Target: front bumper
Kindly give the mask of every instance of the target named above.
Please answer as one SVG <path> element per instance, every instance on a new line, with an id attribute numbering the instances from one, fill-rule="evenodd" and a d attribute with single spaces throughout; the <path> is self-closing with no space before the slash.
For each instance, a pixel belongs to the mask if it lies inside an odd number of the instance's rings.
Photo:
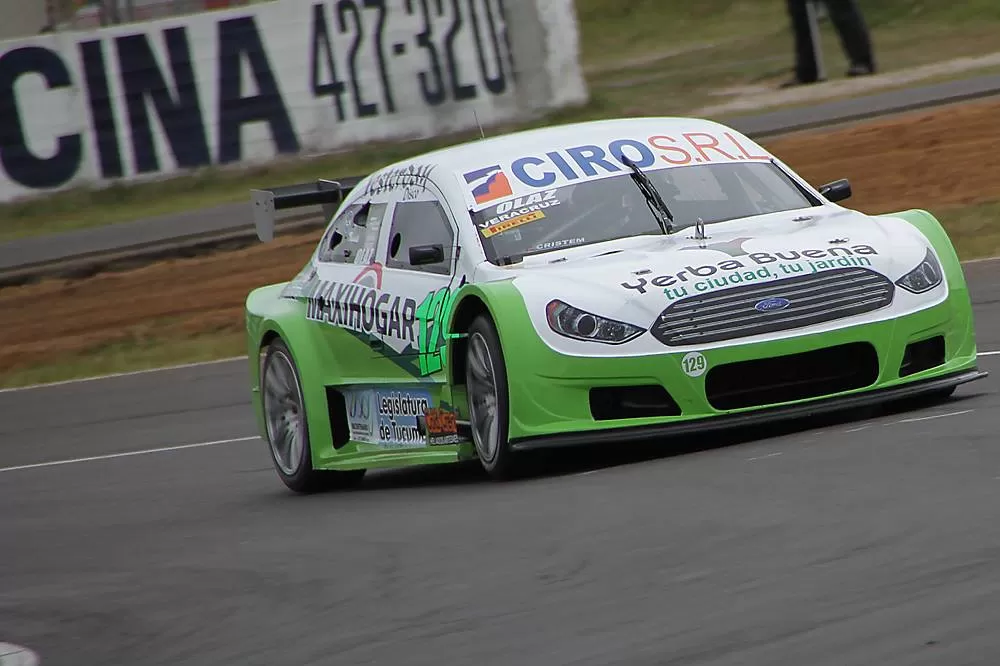
<path id="1" fill-rule="evenodd" d="M 691 349 L 646 356 L 609 358 L 572 357 L 554 352 L 535 336 L 501 334 L 507 363 L 510 398 L 510 436 L 512 448 L 520 449 L 708 431 L 871 404 L 944 389 L 987 376 L 977 370 L 974 328 L 966 291 L 960 292 L 933 307 L 892 320 L 859 324 L 820 333 L 792 336 L 750 344 L 739 344 L 702 351 L 709 370 L 695 378 L 684 373 L 681 360 Z M 869 343 L 877 356 L 877 369 L 872 370 L 873 381 L 860 387 L 815 395 L 800 400 L 757 404 L 737 409 L 715 409 L 706 390 L 706 379 L 713 368 L 745 361 L 790 356 L 852 343 Z M 678 408 L 675 416 L 595 420 L 590 398 L 592 388 L 655 385 L 665 388 Z M 900 371 L 908 345 L 940 336 L 945 344 L 942 362 L 904 377 Z"/>
<path id="2" fill-rule="evenodd" d="M 638 426 L 628 426 L 602 430 L 565 433 L 523 438 L 511 441 L 511 448 L 519 451 L 622 440 L 639 441 L 662 437 L 709 433 L 728 429 L 754 426 L 784 420 L 814 416 L 831 412 L 881 404 L 923 394 L 946 390 L 959 385 L 987 377 L 988 373 L 975 369 L 916 382 L 909 382 L 893 387 L 866 391 L 850 395 L 809 401 L 798 404 L 753 410 L 745 413 L 735 413 L 709 418 L 699 418 L 667 423 Z"/>

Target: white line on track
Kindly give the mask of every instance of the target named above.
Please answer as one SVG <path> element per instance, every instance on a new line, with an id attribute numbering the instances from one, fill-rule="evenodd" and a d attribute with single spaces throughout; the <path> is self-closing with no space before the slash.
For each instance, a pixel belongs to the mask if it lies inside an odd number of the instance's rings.
<path id="1" fill-rule="evenodd" d="M 775 452 L 764 455 L 753 457 L 746 459 L 749 461 L 753 461 L 766 459 L 781 456 L 783 452 Z"/>
<path id="2" fill-rule="evenodd" d="M 234 438 L 204 442 L 147 449 L 143 450 L 117 453 L 70 459 L 53 461 L 0 468 L 0 473 L 48 467 L 128 457 L 158 453 L 206 447 L 224 444 L 244 442 L 260 439 L 258 435 Z"/>
<path id="3" fill-rule="evenodd" d="M 982 356 L 989 356 L 1000 355 L 1000 351 L 988 351 L 984 352 L 979 352 L 977 353 L 977 357 Z"/>
<path id="4" fill-rule="evenodd" d="M 944 418 L 966 414 L 975 411 L 972 409 L 921 417 L 916 417 L 900 420 L 894 423 L 909 423 Z M 891 423 L 886 425 L 892 425 Z"/>

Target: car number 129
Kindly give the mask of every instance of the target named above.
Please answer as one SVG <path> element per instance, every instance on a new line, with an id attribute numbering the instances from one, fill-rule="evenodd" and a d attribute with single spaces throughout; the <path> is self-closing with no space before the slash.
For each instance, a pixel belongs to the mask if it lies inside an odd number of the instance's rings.
<path id="1" fill-rule="evenodd" d="M 689 377 L 697 377 L 703 374 L 707 368 L 707 361 L 704 355 L 699 352 L 691 352 L 682 357 L 682 369 Z"/>

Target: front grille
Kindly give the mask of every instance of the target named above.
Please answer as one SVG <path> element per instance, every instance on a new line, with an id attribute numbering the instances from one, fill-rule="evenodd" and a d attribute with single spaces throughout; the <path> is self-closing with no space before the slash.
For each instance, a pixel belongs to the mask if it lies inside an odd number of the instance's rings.
<path id="1" fill-rule="evenodd" d="M 843 268 L 778 280 L 764 284 L 754 284 L 688 297 L 675 302 L 665 309 L 651 328 L 651 334 L 662 343 L 669 346 L 703 344 L 804 327 L 873 311 L 890 305 L 894 295 L 894 284 L 883 275 L 865 268 Z M 769 299 L 783 299 L 789 302 L 783 309 L 759 311 L 754 306 Z"/>
<path id="2" fill-rule="evenodd" d="M 763 406 L 824 396 L 873 385 L 879 374 L 879 363 L 876 350 L 871 344 L 858 342 L 789 355 L 724 364 L 713 368 L 707 374 L 705 384 L 706 397 L 714 409 L 723 410 Z"/>

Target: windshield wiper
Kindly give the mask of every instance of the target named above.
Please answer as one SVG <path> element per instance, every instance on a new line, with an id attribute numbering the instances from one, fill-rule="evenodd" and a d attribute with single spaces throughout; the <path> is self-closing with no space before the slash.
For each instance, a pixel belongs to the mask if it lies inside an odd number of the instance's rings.
<path id="1" fill-rule="evenodd" d="M 622 154 L 621 159 L 624 164 L 630 168 L 632 172 L 630 176 L 642 193 L 649 208 L 664 234 L 670 234 L 673 230 L 673 216 L 657 190 L 646 174 L 640 170 L 634 161 Z"/>

